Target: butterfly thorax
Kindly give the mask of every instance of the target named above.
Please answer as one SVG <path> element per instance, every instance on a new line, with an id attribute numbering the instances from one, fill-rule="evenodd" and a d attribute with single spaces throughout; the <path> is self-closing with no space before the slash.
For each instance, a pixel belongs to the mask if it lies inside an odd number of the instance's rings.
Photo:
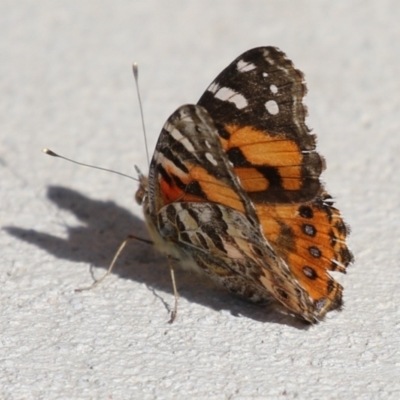
<path id="1" fill-rule="evenodd" d="M 163 217 L 157 215 L 151 211 L 150 202 L 149 192 L 148 178 L 140 173 L 139 186 L 135 194 L 135 199 L 139 205 L 142 205 L 144 217 L 149 234 L 157 250 L 167 256 L 171 257 L 177 261 L 180 261 L 181 266 L 199 271 L 199 268 L 191 256 L 173 244 L 173 242 L 168 238 L 172 238 L 177 235 L 177 228 L 175 228 L 170 224 L 167 229 L 160 230 L 160 224 L 157 220 Z"/>

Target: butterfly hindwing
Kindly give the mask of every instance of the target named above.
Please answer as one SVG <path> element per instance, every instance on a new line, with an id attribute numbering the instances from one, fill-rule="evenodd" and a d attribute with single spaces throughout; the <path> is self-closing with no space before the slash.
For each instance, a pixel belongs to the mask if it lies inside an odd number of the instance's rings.
<path id="1" fill-rule="evenodd" d="M 182 254 L 180 258 L 184 260 L 193 260 L 201 270 L 219 284 L 225 287 L 232 292 L 256 303 L 265 303 L 274 300 L 280 302 L 293 313 L 311 322 L 316 322 L 317 311 L 306 290 L 302 288 L 286 264 L 275 253 L 265 240 L 258 227 L 252 225 L 243 212 L 215 203 L 190 203 L 183 202 L 170 204 L 161 209 L 159 215 L 162 222 L 159 228 L 165 239 L 172 243 L 181 250 Z"/>

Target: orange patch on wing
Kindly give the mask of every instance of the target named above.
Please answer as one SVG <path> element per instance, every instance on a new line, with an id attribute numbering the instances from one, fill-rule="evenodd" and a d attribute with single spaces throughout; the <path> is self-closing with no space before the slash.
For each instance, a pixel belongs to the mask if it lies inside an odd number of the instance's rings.
<path id="1" fill-rule="evenodd" d="M 178 187 L 174 184 L 170 185 L 165 179 L 161 178 L 160 181 L 160 192 L 162 195 L 164 204 L 168 204 L 177 201 L 183 197 L 184 196 L 184 192 Z"/>
<path id="2" fill-rule="evenodd" d="M 183 202 L 181 201 L 190 202 L 201 202 L 205 200 L 198 196 L 193 195 L 185 193 L 182 189 L 178 187 L 175 183 L 169 184 L 162 178 L 160 181 L 160 191 L 162 195 L 163 203 L 164 205 L 169 204 L 175 202 Z"/>
<path id="3" fill-rule="evenodd" d="M 221 137 L 219 137 L 222 147 L 225 150 L 223 151 L 227 151 L 227 150 L 229 147 L 229 142 L 228 140 Z"/>
<path id="4" fill-rule="evenodd" d="M 273 135 L 268 134 L 268 132 L 256 130 L 249 126 L 241 127 L 233 125 L 226 125 L 225 128 L 230 135 L 227 145 L 223 143 L 222 144 L 226 151 L 234 147 L 238 147 L 249 162 L 254 165 L 265 166 L 265 165 L 278 167 L 295 166 L 300 166 L 302 162 L 302 155 L 301 151 L 295 142 L 287 139 L 283 136 L 277 134 Z"/>
<path id="5" fill-rule="evenodd" d="M 289 226 L 291 230 L 291 234 L 295 240 L 296 251 L 301 254 L 303 258 L 317 263 L 326 269 L 331 269 L 331 264 L 330 260 L 340 257 L 340 249 L 346 237 L 345 233 L 339 233 L 335 227 L 336 218 L 330 221 L 325 212 L 310 203 L 309 205 L 313 212 L 313 219 L 308 219 L 302 218 L 298 213 L 299 204 L 273 205 L 256 204 L 256 211 L 261 223 L 263 231 L 267 239 L 275 245 L 276 249 L 281 251 L 282 258 L 291 251 L 285 243 L 285 233 L 281 231 L 284 225 Z M 312 246 L 318 247 L 322 255 L 318 260 L 312 257 L 309 248 Z M 306 235 L 305 230 L 308 225 L 315 231 L 315 235 Z M 337 239 L 336 243 L 332 243 L 333 236 Z"/>
<path id="6" fill-rule="evenodd" d="M 268 219 L 262 216 L 259 212 L 258 207 L 256 207 L 256 211 L 261 223 L 262 230 L 264 234 L 267 239 L 271 244 L 274 243 L 278 242 L 281 231 L 281 226 L 277 220 L 271 217 Z"/>
<path id="7" fill-rule="evenodd" d="M 262 228 L 264 234 L 268 240 L 273 243 L 277 243 L 279 239 L 281 232 L 281 226 L 280 221 L 284 222 L 286 219 L 290 219 L 295 218 L 298 206 L 289 205 L 255 204 L 256 211 L 260 221 Z"/>
<path id="8" fill-rule="evenodd" d="M 301 167 L 302 166 L 298 165 L 296 166 L 292 166 L 278 167 L 278 172 L 282 180 L 282 185 L 284 189 L 289 190 L 298 190 L 300 189 L 302 185 L 301 178 Z"/>
<path id="9" fill-rule="evenodd" d="M 205 169 L 198 166 L 193 167 L 189 169 L 190 178 L 199 182 L 202 190 L 206 195 L 208 201 L 228 206 L 239 211 L 244 212 L 244 206 L 239 196 L 232 188 L 227 186 L 223 183 L 217 178 L 209 174 Z"/>
<path id="10" fill-rule="evenodd" d="M 288 258 L 287 262 L 291 267 L 293 273 L 301 285 L 308 293 L 313 300 L 318 300 L 324 298 L 326 298 L 333 301 L 337 294 L 336 288 L 341 286 L 331 278 L 324 269 L 318 268 L 313 265 L 308 264 L 302 257 L 295 253 L 291 253 Z M 315 272 L 315 276 L 312 280 L 306 276 L 303 270 L 304 267 L 311 267 Z M 331 291 L 328 293 L 328 284 L 331 280 L 332 284 Z"/>
<path id="11" fill-rule="evenodd" d="M 267 189 L 269 185 L 269 181 L 258 171 L 254 168 L 234 168 L 234 173 L 238 176 L 245 191 L 249 192 L 262 191 Z"/>
<path id="12" fill-rule="evenodd" d="M 256 204 L 256 211 L 261 223 L 263 233 L 278 255 L 283 258 L 298 281 L 309 294 L 313 300 L 328 299 L 327 308 L 340 302 L 342 288 L 328 273 L 329 269 L 343 272 L 350 259 L 343 259 L 343 250 L 348 251 L 345 244 L 346 232 L 339 211 L 330 206 L 328 211 L 310 202 L 302 205 L 298 204 L 274 205 Z M 312 218 L 304 218 L 299 213 L 299 206 L 308 206 L 312 212 Z M 343 265 L 336 265 L 331 260 L 335 260 Z"/>
<path id="13" fill-rule="evenodd" d="M 180 171 L 178 171 L 172 167 L 166 169 L 171 178 L 171 183 L 168 183 L 164 178 L 160 177 L 160 192 L 162 196 L 164 205 L 174 202 L 202 202 L 207 201 L 225 205 L 242 212 L 245 211 L 244 206 L 240 197 L 233 189 L 214 176 L 209 174 L 205 169 L 199 166 L 194 166 L 188 165 L 189 172 L 188 174 L 184 174 Z M 178 186 L 171 177 L 178 174 L 177 172 L 179 172 L 179 179 L 186 187 L 190 182 L 194 181 L 198 182 L 205 197 L 199 196 L 185 192 L 185 190 Z"/>
<path id="14" fill-rule="evenodd" d="M 243 187 L 246 192 L 254 192 L 263 191 L 268 189 L 270 183 L 268 179 L 260 172 L 256 168 L 248 167 L 250 168 L 238 167 L 234 169 L 235 174 L 239 177 Z M 300 165 L 295 167 L 281 167 L 277 169 L 282 181 L 282 187 L 286 190 L 298 190 L 302 187 L 301 176 L 301 169 Z"/>

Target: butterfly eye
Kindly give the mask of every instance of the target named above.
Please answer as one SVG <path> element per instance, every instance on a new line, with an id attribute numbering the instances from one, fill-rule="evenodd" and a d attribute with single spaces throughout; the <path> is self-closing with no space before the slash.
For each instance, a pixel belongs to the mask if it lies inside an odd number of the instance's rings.
<path id="1" fill-rule="evenodd" d="M 146 196 L 146 191 L 145 189 L 141 184 L 135 194 L 135 201 L 136 201 L 138 205 L 142 205 L 145 194 Z"/>

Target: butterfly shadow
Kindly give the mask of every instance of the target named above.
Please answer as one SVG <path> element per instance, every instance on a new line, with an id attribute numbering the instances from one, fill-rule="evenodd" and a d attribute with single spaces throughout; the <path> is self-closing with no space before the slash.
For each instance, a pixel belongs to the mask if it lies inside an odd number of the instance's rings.
<path id="1" fill-rule="evenodd" d="M 123 241 L 129 234 L 139 237 L 148 238 L 145 223 L 126 209 L 112 202 L 95 200 L 87 197 L 74 190 L 58 186 L 49 186 L 47 196 L 59 209 L 66 210 L 74 214 L 81 224 L 73 227 L 66 225 L 67 237 L 62 238 L 34 230 L 9 226 L 4 228 L 9 234 L 41 248 L 60 259 L 87 264 L 93 267 L 108 269 L 112 258 Z M 283 315 L 272 307 L 258 306 L 239 299 L 217 286 L 207 278 L 179 268 L 175 273 L 180 296 L 191 302 L 195 302 L 218 311 L 227 310 L 234 316 L 244 316 L 258 321 L 290 325 L 298 329 L 307 329 L 309 325 L 290 316 Z M 131 240 L 120 256 L 112 272 L 125 279 L 131 279 L 144 284 L 156 295 L 168 310 L 168 305 L 160 292 L 173 293 L 168 264 L 166 258 L 154 250 L 151 246 L 139 241 Z M 97 277 L 102 274 L 96 273 Z"/>

